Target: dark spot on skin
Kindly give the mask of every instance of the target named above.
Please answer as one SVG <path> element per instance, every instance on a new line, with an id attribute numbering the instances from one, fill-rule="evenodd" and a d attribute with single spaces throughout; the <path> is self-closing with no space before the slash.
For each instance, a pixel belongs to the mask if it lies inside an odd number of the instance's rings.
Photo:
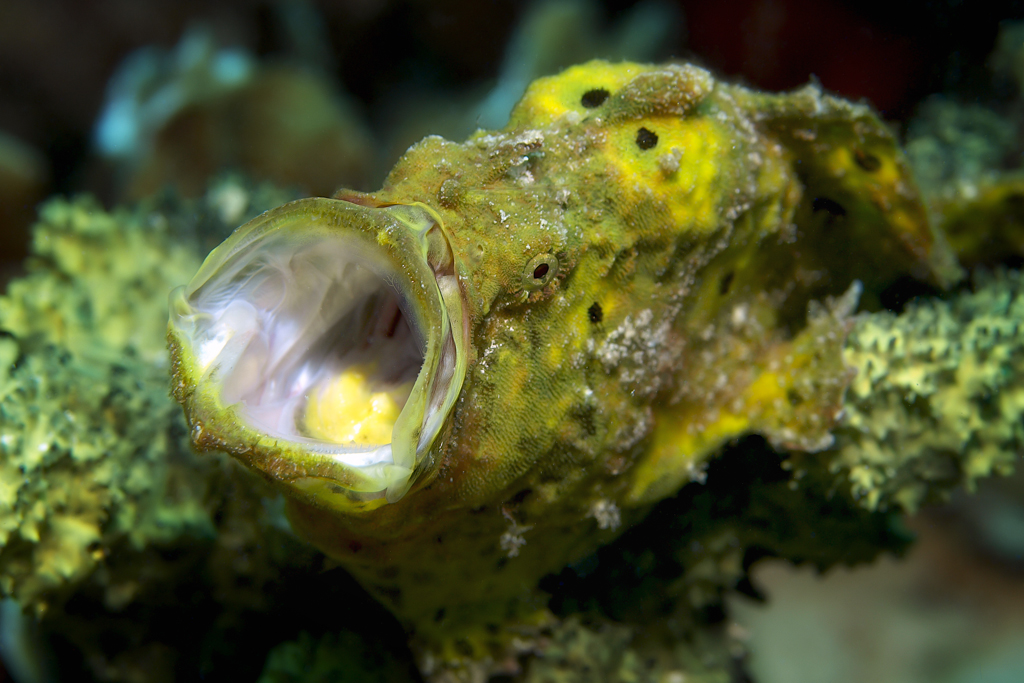
<path id="1" fill-rule="evenodd" d="M 532 489 L 528 488 L 519 491 L 510 499 L 509 503 L 512 505 L 517 505 L 521 503 L 532 493 Z"/>
<path id="2" fill-rule="evenodd" d="M 533 275 L 534 279 L 540 280 L 548 273 L 549 269 L 549 264 L 543 263 L 534 268 Z"/>
<path id="3" fill-rule="evenodd" d="M 720 295 L 724 295 L 728 293 L 731 287 L 735 275 L 734 271 L 730 271 L 722 277 L 719 286 L 719 291 Z"/>
<path id="4" fill-rule="evenodd" d="M 441 622 L 444 618 L 446 614 L 446 610 L 443 606 L 442 608 L 438 609 L 434 616 L 434 622 Z"/>
<path id="5" fill-rule="evenodd" d="M 610 94 L 608 90 L 602 88 L 589 90 L 581 96 L 581 105 L 587 108 L 595 108 L 603 104 Z"/>
<path id="6" fill-rule="evenodd" d="M 846 216 L 846 209 L 840 204 L 834 200 L 824 197 L 818 197 L 813 200 L 812 206 L 813 212 L 824 211 L 835 217 Z"/>
<path id="7" fill-rule="evenodd" d="M 596 324 L 603 320 L 603 312 L 602 308 L 598 302 L 594 302 L 587 310 L 589 321 Z"/>
<path id="8" fill-rule="evenodd" d="M 859 167 L 865 171 L 870 172 L 875 172 L 879 170 L 882 164 L 879 158 L 872 154 L 857 149 L 854 154 L 854 160 Z"/>
<path id="9" fill-rule="evenodd" d="M 395 606 L 400 606 L 402 601 L 402 593 L 400 588 L 394 586 L 376 585 L 372 588 Z"/>
<path id="10" fill-rule="evenodd" d="M 636 145 L 642 150 L 647 150 L 656 146 L 658 142 L 658 136 L 653 132 L 642 126 L 638 131 L 636 137 Z"/>

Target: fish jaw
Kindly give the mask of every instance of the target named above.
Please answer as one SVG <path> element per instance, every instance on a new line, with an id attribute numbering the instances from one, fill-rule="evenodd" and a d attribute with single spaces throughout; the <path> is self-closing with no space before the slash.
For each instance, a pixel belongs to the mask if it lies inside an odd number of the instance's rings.
<path id="1" fill-rule="evenodd" d="M 211 253 L 190 283 L 171 292 L 168 337 L 173 359 L 173 391 L 191 423 L 193 443 L 203 450 L 225 450 L 316 506 L 346 512 L 370 509 L 400 499 L 415 482 L 430 481 L 433 449 L 461 390 L 466 370 L 466 337 L 463 304 L 449 243 L 438 215 L 423 205 L 360 206 L 336 199 L 308 198 L 287 204 L 251 220 Z"/>

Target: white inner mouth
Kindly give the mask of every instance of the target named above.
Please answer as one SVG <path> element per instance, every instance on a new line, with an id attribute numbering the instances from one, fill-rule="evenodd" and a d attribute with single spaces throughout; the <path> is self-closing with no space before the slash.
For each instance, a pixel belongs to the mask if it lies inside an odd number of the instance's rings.
<path id="1" fill-rule="evenodd" d="M 339 461 L 356 467 L 393 462 L 390 433 L 422 367 L 425 346 L 394 269 L 352 241 L 342 238 L 309 242 L 274 233 L 252 243 L 230 257 L 189 299 L 194 311 L 191 335 L 195 359 L 204 375 L 215 372 L 221 384 L 221 398 L 225 405 L 235 405 L 238 416 L 253 428 L 274 437 L 302 442 L 315 451 L 334 454 Z"/>

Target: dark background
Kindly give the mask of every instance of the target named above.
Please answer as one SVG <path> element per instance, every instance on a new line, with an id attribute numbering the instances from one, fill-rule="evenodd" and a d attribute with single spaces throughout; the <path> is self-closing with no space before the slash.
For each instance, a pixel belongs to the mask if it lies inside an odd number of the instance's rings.
<path id="1" fill-rule="evenodd" d="M 403 91 L 450 93 L 486 88 L 499 73 L 508 39 L 530 3 L 507 0 L 356 0 L 308 2 L 253 0 L 88 0 L 78 1 L 0 0 L 0 130 L 35 149 L 45 162 L 45 179 L 21 200 L 17 194 L 0 208 L 0 270 L 16 268 L 24 254 L 36 202 L 49 194 L 93 191 L 108 206 L 117 199 L 91 164 L 90 133 L 103 104 L 106 84 L 128 53 L 146 45 L 172 49 L 189 26 L 206 25 L 220 45 L 237 45 L 270 59 L 310 47 L 323 53 L 315 57 L 354 100 L 371 127 L 384 127 L 387 117 L 378 114 L 401 99 Z M 923 97 L 939 91 L 956 92 L 971 101 L 993 97 L 985 64 L 1003 20 L 1024 17 L 1024 3 L 1019 0 L 972 1 L 950 0 L 664 0 L 677 5 L 685 27 L 671 42 L 668 54 L 700 63 L 725 77 L 764 89 L 785 90 L 817 78 L 826 89 L 854 99 L 867 98 L 890 120 L 905 123 Z M 613 27 L 637 2 L 628 0 L 602 2 L 606 24 Z M 296 12 L 312 16 L 319 35 L 302 42 L 304 27 L 296 27 Z"/>

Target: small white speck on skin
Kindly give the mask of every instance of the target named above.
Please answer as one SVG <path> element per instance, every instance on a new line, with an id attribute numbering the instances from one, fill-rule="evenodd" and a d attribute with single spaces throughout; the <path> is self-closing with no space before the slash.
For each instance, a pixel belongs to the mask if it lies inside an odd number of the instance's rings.
<path id="1" fill-rule="evenodd" d="M 507 509 L 502 508 L 502 515 L 510 522 L 510 526 L 501 536 L 499 540 L 500 546 L 507 554 L 510 559 L 518 556 L 520 548 L 526 544 L 524 533 L 532 529 L 533 525 L 520 525 Z"/>
<path id="2" fill-rule="evenodd" d="M 745 303 L 736 305 L 732 310 L 731 315 L 731 323 L 733 327 L 738 329 L 745 325 L 748 320 L 749 312 L 749 306 Z"/>
<path id="3" fill-rule="evenodd" d="M 670 151 L 660 156 L 657 161 L 660 169 L 665 176 L 671 175 L 679 170 L 681 159 L 683 155 L 683 150 L 678 147 L 672 147 Z"/>
<path id="4" fill-rule="evenodd" d="M 616 530 L 621 524 L 621 514 L 619 509 L 614 502 L 603 498 L 597 500 L 592 503 L 588 512 L 588 517 L 593 517 L 596 521 L 600 530 Z"/>

